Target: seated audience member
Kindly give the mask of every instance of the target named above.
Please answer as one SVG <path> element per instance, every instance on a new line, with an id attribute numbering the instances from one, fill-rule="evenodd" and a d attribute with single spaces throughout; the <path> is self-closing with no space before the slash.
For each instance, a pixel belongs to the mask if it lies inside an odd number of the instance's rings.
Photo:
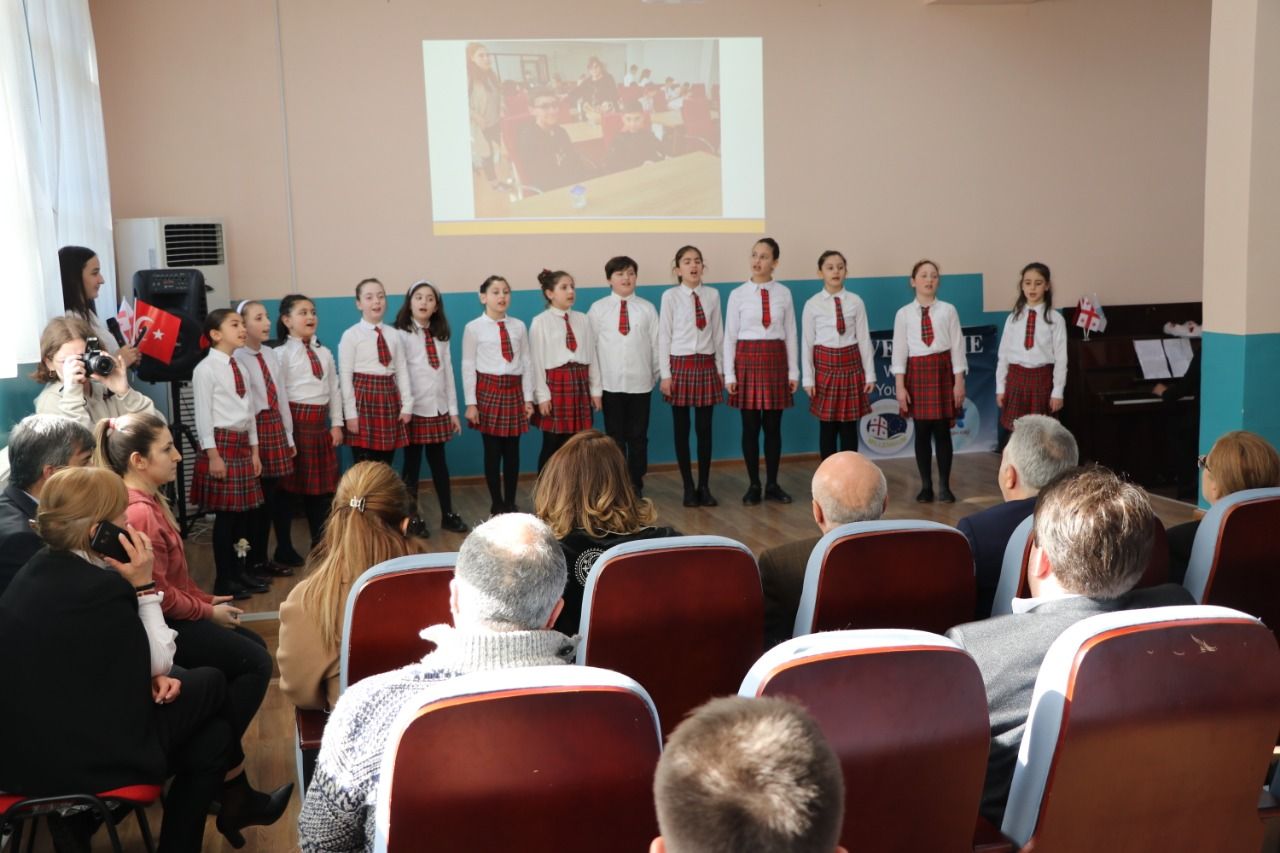
<path id="1" fill-rule="evenodd" d="M 659 141 L 650 128 L 645 126 L 645 114 L 640 104 L 633 101 L 623 105 L 621 130 L 614 137 L 605 158 L 606 171 L 615 172 L 633 168 L 646 162 L 657 161 L 665 157 Z"/>
<path id="2" fill-rule="evenodd" d="M 1198 463 L 1202 471 L 1201 482 L 1204 498 L 1211 505 L 1224 497 L 1239 491 L 1280 486 L 1280 456 L 1272 445 L 1259 435 L 1245 431 L 1232 431 L 1220 437 L 1207 455 L 1199 457 Z M 1201 521 L 1195 520 L 1168 529 L 1170 557 L 1169 581 L 1179 583 L 1184 580 L 1196 534 Z"/>
<path id="3" fill-rule="evenodd" d="M 888 506 L 887 483 L 881 470 L 865 456 L 853 451 L 844 451 L 831 455 L 819 465 L 812 479 L 812 514 L 821 534 L 774 547 L 762 552 L 759 561 L 764 596 L 765 618 L 765 647 L 768 648 L 792 637 L 808 559 L 821 536 L 846 523 L 879 520 Z"/>
<path id="4" fill-rule="evenodd" d="M 550 529 L 532 515 L 502 514 L 478 526 L 461 545 L 451 586 L 452 626 L 435 624 L 422 633 L 437 646 L 418 663 L 356 682 L 341 696 L 326 725 L 315 774 L 306 794 L 299 821 L 299 839 L 302 851 L 373 850 L 375 798 L 381 762 L 393 722 L 405 707 L 416 707 L 422 688 L 466 673 L 572 663 L 576 643 L 551 628 L 560 609 L 565 577 L 564 558 Z"/>
<path id="5" fill-rule="evenodd" d="M 547 523 L 560 543 L 568 567 L 563 609 L 555 624 L 555 629 L 571 636 L 578 633 L 585 585 L 596 560 L 603 552 L 620 543 L 679 535 L 674 528 L 656 525 L 657 513 L 651 500 L 638 497 L 631 483 L 625 459 L 614 440 L 592 428 L 576 434 L 554 453 L 538 478 L 534 490 L 534 509 L 537 516 Z"/>
<path id="6" fill-rule="evenodd" d="M 130 388 L 123 363 L 119 357 L 106 356 L 115 362 L 111 372 L 105 376 L 89 370 L 84 361 L 87 339 L 95 336 L 88 325 L 74 316 L 53 318 L 41 334 L 41 360 L 31 378 L 46 385 L 34 402 L 36 413 L 62 415 L 73 418 L 90 429 L 101 419 L 140 411 L 155 412 L 154 404 L 149 397 Z"/>
<path id="7" fill-rule="evenodd" d="M 279 610 L 280 628 L 278 658 L 281 692 L 298 708 L 330 710 L 338 700 L 341 638 L 347 596 L 355 580 L 367 569 L 392 558 L 423 552 L 426 544 L 409 533 L 417 507 L 400 477 L 388 465 L 378 462 L 360 462 L 348 470 L 339 483 L 321 541 L 308 558 L 307 577 L 293 589 Z"/>
<path id="8" fill-rule="evenodd" d="M 5 590 L 18 570 L 44 545 L 30 524 L 35 518 L 42 488 L 51 475 L 61 468 L 85 466 L 93 450 L 92 436 L 84 426 L 72 419 L 55 415 L 30 415 L 22 420 L 10 433 L 8 447 L 10 468 L 9 481 L 0 496 L 0 595 Z"/>
<path id="9" fill-rule="evenodd" d="M 120 539 L 129 561 L 123 563 L 95 552 L 90 543 L 101 522 L 125 526 L 126 488 L 117 476 L 101 468 L 79 467 L 55 472 L 43 486 L 37 517 L 38 532 L 46 546 L 21 569 L 0 600 L 0 671 L 4 671 L 5 689 L 0 695 L 0 790 L 50 796 L 70 791 L 101 792 L 128 785 L 161 783 L 174 776 L 164 801 L 164 818 L 159 841 L 160 851 L 200 851 L 210 803 L 219 795 L 232 734 L 218 711 L 226 691 L 221 675 L 213 669 L 186 670 L 172 677 L 157 673 L 154 644 L 148 636 L 143 609 L 157 598 L 152 581 L 152 546 L 146 535 L 130 527 Z M 85 850 L 94 822 L 75 815 L 58 822 L 54 837 Z M 238 804 L 223 798 L 223 811 L 232 819 Z"/>
<path id="10" fill-rule="evenodd" d="M 1062 473 L 1078 464 L 1078 446 L 1072 434 L 1057 419 L 1044 415 L 1026 415 L 1014 421 L 1014 429 L 1003 452 L 997 479 L 1004 503 L 964 517 L 956 526 L 968 541 L 974 556 L 977 590 L 976 619 L 990 616 L 1000 576 L 1005 548 L 1016 527 L 1034 511 L 1036 496 L 1044 486 Z"/>
<path id="11" fill-rule="evenodd" d="M 1153 513 L 1146 492 L 1104 468 L 1094 466 L 1068 471 L 1041 490 L 1034 513 L 1034 542 L 1027 570 L 1031 599 L 1014 599 L 1013 613 L 954 627 L 947 634 L 974 657 L 982 674 L 988 697 L 992 739 L 980 813 L 998 827 L 1001 823 L 1037 676 L 1045 654 L 1060 634 L 1076 622 L 1099 613 L 1195 603 L 1186 589 L 1173 584 L 1134 590 L 1151 556 Z"/>
<path id="12" fill-rule="evenodd" d="M 288 782 L 268 795 L 251 788 L 244 770 L 242 740 L 262 702 L 272 674 L 272 660 L 262 637 L 239 624 L 240 609 L 230 605 L 231 596 L 212 596 L 200 589 L 190 578 L 181 531 L 160 488 L 174 481 L 181 458 L 165 421 L 155 413 L 142 413 L 101 420 L 96 430 L 95 464 L 122 477 L 127 490 L 126 516 L 130 524 L 146 536 L 154 554 L 153 582 L 163 597 L 160 605 L 167 625 L 178 634 L 175 661 L 181 667 L 211 667 L 219 671 L 226 680 L 226 699 L 220 710 L 230 725 L 233 739 L 227 752 L 226 781 L 217 797 L 221 803 L 235 805 L 218 813 L 218 828 L 235 844 L 243 827 L 275 823 L 287 807 L 294 786 Z"/>
<path id="13" fill-rule="evenodd" d="M 712 700 L 690 714 L 671 735 L 657 767 L 654 784 L 655 803 L 661 835 L 650 846 L 650 853 L 828 853 L 845 850 L 837 845 L 843 826 L 844 788 L 840 763 L 815 721 L 798 705 L 784 699 L 729 697 Z"/>
<path id="14" fill-rule="evenodd" d="M 559 101 L 555 94 L 545 89 L 539 89 L 529 93 L 530 109 L 535 120 L 519 125 L 515 140 L 521 172 L 520 179 L 523 184 L 543 192 L 583 180 L 587 175 L 587 169 L 564 128 L 559 125 Z"/>

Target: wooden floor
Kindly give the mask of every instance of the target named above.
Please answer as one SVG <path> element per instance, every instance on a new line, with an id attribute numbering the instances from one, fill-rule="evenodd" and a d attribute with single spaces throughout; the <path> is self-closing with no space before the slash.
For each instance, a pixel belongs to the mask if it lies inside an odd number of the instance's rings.
<path id="1" fill-rule="evenodd" d="M 681 480 L 674 468 L 659 468 L 646 478 L 646 494 L 657 504 L 660 521 L 686 534 L 719 534 L 738 539 L 758 554 L 773 545 L 816 534 L 811 514 L 809 483 L 818 460 L 814 456 L 785 459 L 779 482 L 795 499 L 789 506 L 768 502 L 752 508 L 740 504 L 748 482 L 741 462 L 716 463 L 710 487 L 722 505 L 713 509 L 683 508 Z M 905 458 L 880 461 L 889 485 L 888 519 L 927 519 L 953 525 L 964 516 L 1001 502 L 995 479 L 1000 457 L 992 453 L 957 454 L 951 484 L 959 499 L 956 504 L 918 504 L 913 500 L 919 486 L 914 460 Z M 262 708 L 247 733 L 244 744 L 250 780 L 259 788 L 269 788 L 294 779 L 293 714 L 273 678 Z M 246 623 L 267 640 L 274 657 L 278 628 L 274 611 L 298 578 L 275 580 L 271 591 L 245 603 L 254 620 Z M 299 801 L 296 795 L 287 814 L 273 827 L 246 830 L 248 851 L 285 851 L 297 848 L 296 827 Z M 482 482 L 455 483 L 455 509 L 472 526 L 486 515 L 490 500 Z M 194 534 L 187 547 L 193 576 L 206 589 L 212 586 L 213 571 L 207 532 Z M 1191 505 L 1153 495 L 1152 504 L 1166 527 L 1192 519 L 1196 513 Z M 430 541 L 436 551 L 455 551 L 464 536 L 440 531 L 433 526 Z M 420 505 L 429 524 L 438 524 L 439 508 L 429 488 L 421 493 Z M 210 821 L 205 836 L 205 851 L 232 851 Z M 530 510 L 533 480 L 521 481 L 518 502 L 521 509 Z M 123 835 L 128 850 L 143 849 L 130 821 Z M 295 524 L 295 544 L 301 549 L 308 541 L 303 522 Z M 103 832 L 95 838 L 95 850 L 108 849 Z M 150 810 L 153 829 L 160 824 L 159 807 Z"/>

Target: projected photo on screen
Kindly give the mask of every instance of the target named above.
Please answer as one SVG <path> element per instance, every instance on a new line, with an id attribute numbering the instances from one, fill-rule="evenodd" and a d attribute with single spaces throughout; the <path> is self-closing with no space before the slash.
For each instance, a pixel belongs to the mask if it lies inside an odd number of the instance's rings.
<path id="1" fill-rule="evenodd" d="M 425 41 L 423 45 L 433 221 L 436 235 L 669 231 L 756 232 L 764 229 L 764 185 L 761 40 L 757 38 Z"/>

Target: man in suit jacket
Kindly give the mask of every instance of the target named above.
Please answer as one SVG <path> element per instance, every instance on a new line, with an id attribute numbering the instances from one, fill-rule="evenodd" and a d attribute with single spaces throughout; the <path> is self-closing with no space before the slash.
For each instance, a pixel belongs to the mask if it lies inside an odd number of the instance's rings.
<path id="1" fill-rule="evenodd" d="M 854 451 L 844 451 L 828 457 L 816 470 L 811 483 L 813 517 L 822 535 L 850 522 L 878 520 L 887 507 L 887 483 L 881 470 L 867 458 Z M 765 649 L 791 638 L 810 553 L 822 536 L 818 535 L 767 549 L 759 559 L 765 606 Z"/>
<path id="2" fill-rule="evenodd" d="M 1183 587 L 1171 584 L 1151 589 L 1133 590 L 1148 562 L 1154 516 L 1146 492 L 1103 468 L 1094 466 L 1067 471 L 1040 493 L 1034 516 L 1035 543 L 1027 570 L 1031 599 L 1014 599 L 1014 613 L 955 627 L 947 633 L 977 661 L 987 691 L 992 737 L 981 814 L 996 825 L 1000 826 L 1040 664 L 1055 639 L 1071 625 L 1089 616 L 1114 611 L 1196 603 Z"/>
<path id="3" fill-rule="evenodd" d="M 977 591 L 975 619 L 990 617 L 1006 545 L 1017 526 L 1032 513 L 1037 495 L 1044 486 L 1062 473 L 1078 464 L 1078 446 L 1072 434 L 1055 418 L 1042 415 L 1027 415 L 1015 420 L 1014 430 L 1004 450 L 997 478 L 1004 503 L 965 517 L 956 525 L 968 540 L 974 556 Z"/>
<path id="4" fill-rule="evenodd" d="M 93 440 L 90 431 L 76 421 L 64 416 L 39 414 L 26 417 L 11 431 L 8 444 L 10 467 L 9 483 L 0 494 L 0 595 L 19 570 L 44 544 L 29 525 L 35 517 L 40 493 L 45 481 L 59 468 L 87 465 L 92 452 Z"/>

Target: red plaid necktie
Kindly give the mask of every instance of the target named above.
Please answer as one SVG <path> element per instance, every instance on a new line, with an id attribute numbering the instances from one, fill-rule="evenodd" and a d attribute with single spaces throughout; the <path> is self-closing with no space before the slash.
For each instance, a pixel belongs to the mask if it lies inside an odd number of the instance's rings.
<path id="1" fill-rule="evenodd" d="M 565 341 L 567 349 L 571 352 L 575 352 L 577 348 L 577 343 L 576 338 L 573 332 L 568 312 L 564 316 L 566 327 L 566 339 Z"/>
<path id="2" fill-rule="evenodd" d="M 323 369 L 320 361 L 311 346 L 309 340 L 303 344 L 308 355 L 312 373 L 314 377 L 318 380 L 323 378 Z"/>
<path id="3" fill-rule="evenodd" d="M 1024 343 L 1024 348 L 1029 350 L 1034 347 L 1035 338 L 1036 312 L 1028 307 Z"/>
<path id="4" fill-rule="evenodd" d="M 930 346 L 933 342 L 934 338 L 934 333 L 932 323 L 929 314 L 929 306 L 922 306 L 921 311 L 921 337 L 923 342 L 926 346 Z"/>
<path id="5" fill-rule="evenodd" d="M 693 295 L 695 316 L 695 324 L 698 330 L 706 329 L 706 317 L 698 294 L 694 291 Z"/>
<path id="6" fill-rule="evenodd" d="M 380 326 L 375 326 L 375 330 L 377 338 L 377 345 L 378 359 L 381 365 L 386 366 L 391 364 L 392 358 L 386 341 Z"/>
<path id="7" fill-rule="evenodd" d="M 628 335 L 630 331 L 630 326 L 628 308 L 628 303 L 625 301 L 621 301 L 619 320 L 619 331 L 621 335 Z"/>
<path id="8" fill-rule="evenodd" d="M 425 350 L 430 366 L 434 369 L 438 369 L 440 365 L 440 361 L 433 337 L 429 329 L 424 329 Z"/>
<path id="9" fill-rule="evenodd" d="M 508 363 L 514 360 L 514 352 L 509 334 L 505 327 L 505 321 L 498 321 L 498 325 L 500 333 L 501 355 Z"/>
<path id="10" fill-rule="evenodd" d="M 845 319 L 843 314 L 841 297 L 834 297 L 836 320 L 836 327 L 838 335 L 844 336 L 846 330 L 846 326 Z"/>
<path id="11" fill-rule="evenodd" d="M 766 288 L 761 288 L 762 310 L 762 326 L 767 329 L 771 324 L 771 317 L 769 292 Z"/>
<path id="12" fill-rule="evenodd" d="M 277 389 L 262 353 L 258 352 L 256 357 L 262 373 L 266 389 L 267 403 L 268 407 L 274 410 L 278 409 L 278 398 Z"/>
<path id="13" fill-rule="evenodd" d="M 238 396 L 243 398 L 246 393 L 246 389 L 243 377 L 235 357 L 230 357 L 230 363 L 234 380 L 235 389 Z"/>

